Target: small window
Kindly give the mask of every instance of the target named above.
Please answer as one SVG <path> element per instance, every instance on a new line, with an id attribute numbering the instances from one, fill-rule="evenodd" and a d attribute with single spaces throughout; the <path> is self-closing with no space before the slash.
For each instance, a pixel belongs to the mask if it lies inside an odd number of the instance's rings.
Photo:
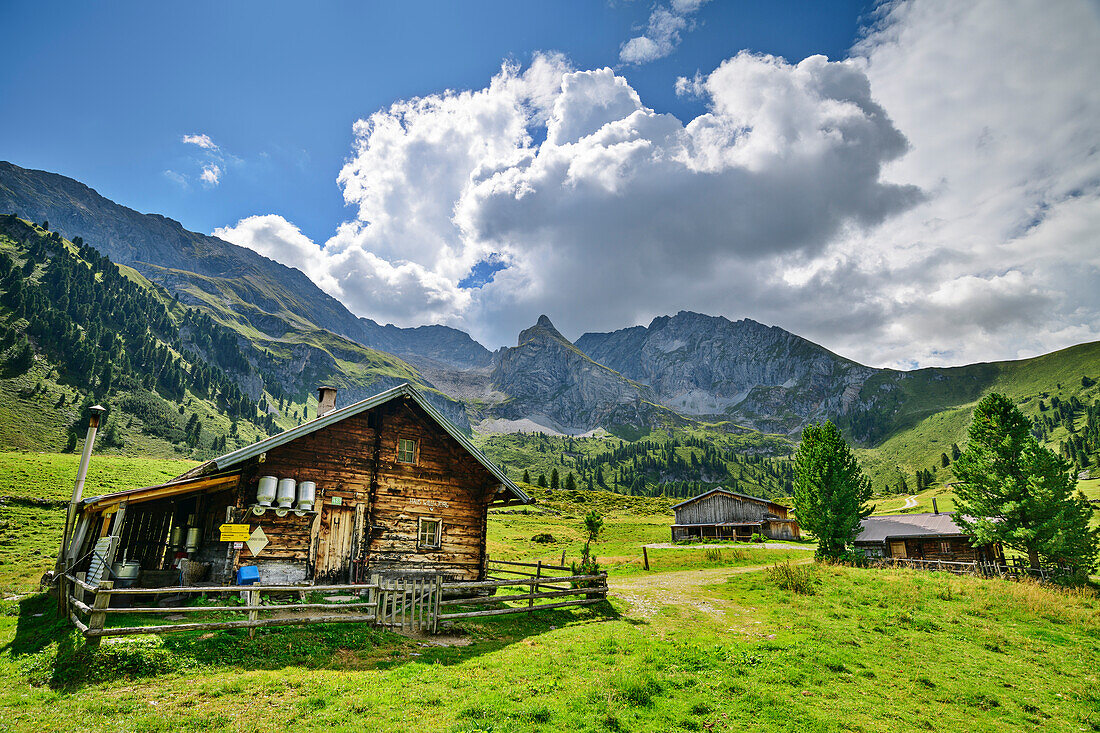
<path id="1" fill-rule="evenodd" d="M 951 543 L 948 541 L 941 541 L 940 546 L 941 554 L 951 554 Z"/>
<path id="2" fill-rule="evenodd" d="M 432 518 L 423 518 L 419 518 L 418 545 L 425 548 L 439 548 L 441 543 L 441 520 Z"/>
<path id="3" fill-rule="evenodd" d="M 417 441 L 408 439 L 398 439 L 397 462 L 401 463 L 416 464 Z"/>

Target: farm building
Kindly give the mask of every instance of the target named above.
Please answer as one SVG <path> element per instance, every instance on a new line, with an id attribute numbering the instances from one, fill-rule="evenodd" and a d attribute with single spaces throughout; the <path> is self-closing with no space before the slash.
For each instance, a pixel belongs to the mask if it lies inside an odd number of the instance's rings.
<path id="1" fill-rule="evenodd" d="M 772 539 L 799 539 L 800 533 L 798 521 L 788 517 L 788 507 L 765 499 L 745 495 L 719 488 L 704 493 L 674 506 L 675 522 L 671 528 L 672 540 L 709 539 L 733 539 L 748 540 L 756 533 Z"/>
<path id="2" fill-rule="evenodd" d="M 410 385 L 402 385 L 340 409 L 335 409 L 335 389 L 322 387 L 318 417 L 285 432 L 215 458 L 162 485 L 119 492 L 83 500 L 65 565 L 93 577 L 110 567 L 119 579 L 136 577 L 138 585 L 153 584 L 166 573 L 178 582 L 177 564 L 184 569 L 184 581 L 227 584 L 242 568 L 265 584 L 362 583 L 375 573 L 384 577 L 442 575 L 445 580 L 465 581 L 485 579 L 487 510 L 491 505 L 528 504 L 531 500 Z"/>
<path id="3" fill-rule="evenodd" d="M 963 562 L 1004 562 L 1003 549 L 998 545 L 975 546 L 971 537 L 967 535 L 954 523 L 951 513 L 928 513 L 886 516 L 871 516 L 860 521 L 862 529 L 854 542 L 855 547 L 865 552 L 868 556 Z"/>

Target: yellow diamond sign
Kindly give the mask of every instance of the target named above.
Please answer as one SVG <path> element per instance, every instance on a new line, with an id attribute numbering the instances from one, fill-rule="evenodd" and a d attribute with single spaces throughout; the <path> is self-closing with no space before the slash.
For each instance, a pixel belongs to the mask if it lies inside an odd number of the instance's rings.
<path id="1" fill-rule="evenodd" d="M 257 527 L 251 534 L 247 540 L 246 544 L 253 556 L 257 556 L 269 543 L 267 538 L 261 527 Z"/>

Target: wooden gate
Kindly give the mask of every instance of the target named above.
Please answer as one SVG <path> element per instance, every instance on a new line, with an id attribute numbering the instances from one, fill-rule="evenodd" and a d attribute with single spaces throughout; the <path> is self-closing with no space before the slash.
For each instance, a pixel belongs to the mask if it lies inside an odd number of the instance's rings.
<path id="1" fill-rule="evenodd" d="M 373 575 L 370 584 L 378 584 L 377 596 L 376 623 L 381 626 L 414 631 L 436 632 L 443 586 L 441 576 L 400 579 L 384 579 L 377 575 Z"/>
<path id="2" fill-rule="evenodd" d="M 349 582 L 352 564 L 355 541 L 355 512 L 354 507 L 328 504 L 322 510 L 314 574 L 315 582 Z"/>

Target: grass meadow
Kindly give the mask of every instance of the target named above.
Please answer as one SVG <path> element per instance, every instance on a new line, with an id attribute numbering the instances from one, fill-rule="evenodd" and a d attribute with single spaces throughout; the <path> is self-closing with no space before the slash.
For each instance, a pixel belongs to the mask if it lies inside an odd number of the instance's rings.
<path id="1" fill-rule="evenodd" d="M 561 561 L 579 557 L 581 516 L 592 507 L 605 514 L 605 535 L 591 548 L 611 574 L 609 600 L 595 606 L 458 622 L 438 637 L 408 637 L 352 624 L 259 629 L 252 640 L 243 631 L 193 632 L 106 641 L 94 651 L 56 614 L 54 604 L 36 589 L 38 568 L 53 562 L 61 509 L 17 496 L 3 505 L 0 622 L 0 731 L 252 731 L 256 730 L 393 731 L 906 731 L 1100 730 L 1100 597 L 1091 589 L 1069 591 L 1029 584 L 910 571 L 889 571 L 817 565 L 805 549 L 728 545 L 712 550 L 679 547 L 649 551 L 651 571 L 641 568 L 641 545 L 668 542 L 667 500 L 542 491 L 538 507 L 490 514 L 489 552 L 498 559 Z M 137 466 L 137 484 L 181 471 L 180 464 Z M 68 496 L 62 479 L 44 495 Z M 18 454 L 6 454 L 0 464 L 18 469 Z M 2 491 L 11 497 L 24 485 L 13 481 Z M 38 456 L 43 469 L 65 470 Z"/>

